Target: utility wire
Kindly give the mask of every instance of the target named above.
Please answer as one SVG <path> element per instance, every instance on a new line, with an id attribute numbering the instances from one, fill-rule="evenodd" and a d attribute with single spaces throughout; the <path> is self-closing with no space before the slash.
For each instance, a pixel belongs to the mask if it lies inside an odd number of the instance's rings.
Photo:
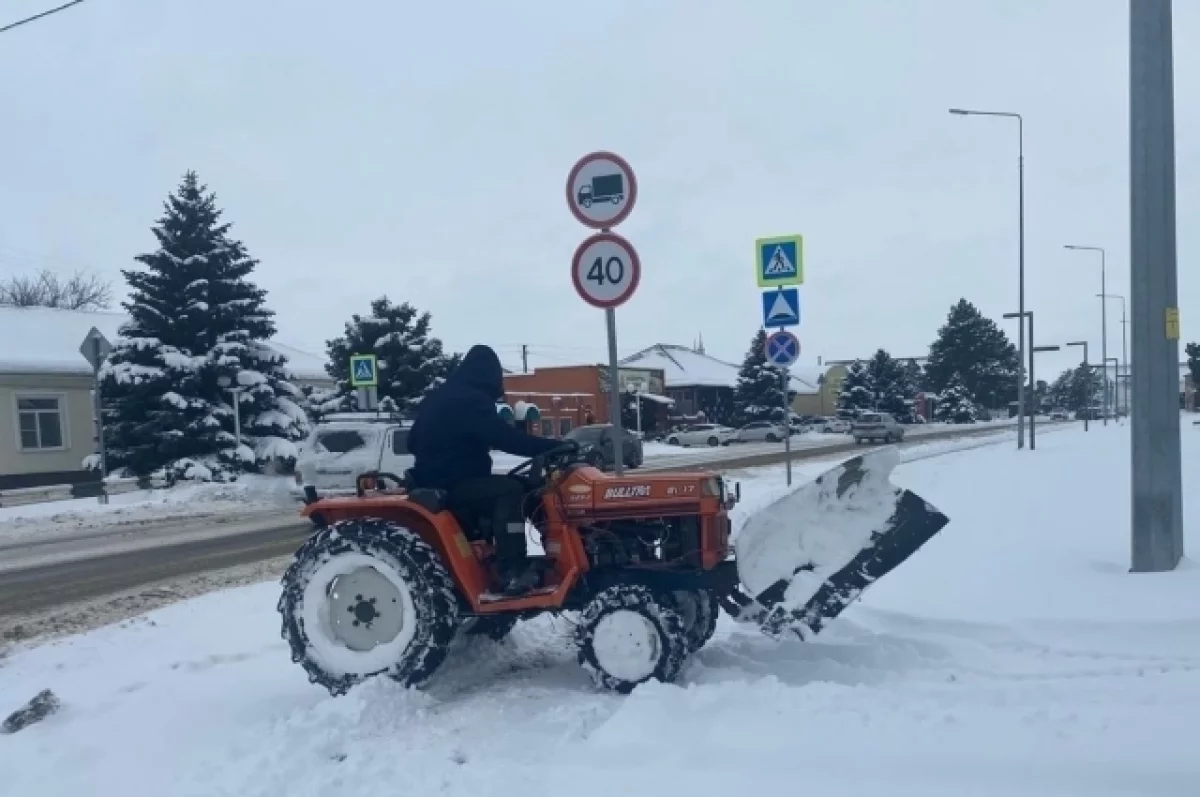
<path id="1" fill-rule="evenodd" d="M 31 22 L 61 11 L 84 2 L 84 0 L 73 0 L 61 6 L 60 6 L 10 24 L 0 28 L 0 34 L 30 22 Z"/>

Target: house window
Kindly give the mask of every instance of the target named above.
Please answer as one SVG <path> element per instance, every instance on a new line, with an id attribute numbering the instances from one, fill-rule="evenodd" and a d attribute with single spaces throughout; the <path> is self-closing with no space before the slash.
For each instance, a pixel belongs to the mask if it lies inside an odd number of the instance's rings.
<path id="1" fill-rule="evenodd" d="M 566 437 L 570 432 L 572 428 L 572 420 L 569 418 L 561 418 L 559 421 L 559 437 Z"/>
<path id="2" fill-rule="evenodd" d="M 54 450 L 64 448 L 64 438 L 61 399 L 53 396 L 17 396 L 17 407 L 21 450 Z"/>
<path id="3" fill-rule="evenodd" d="M 542 418 L 540 421 L 540 433 L 542 437 L 554 437 L 554 422 L 552 418 Z"/>

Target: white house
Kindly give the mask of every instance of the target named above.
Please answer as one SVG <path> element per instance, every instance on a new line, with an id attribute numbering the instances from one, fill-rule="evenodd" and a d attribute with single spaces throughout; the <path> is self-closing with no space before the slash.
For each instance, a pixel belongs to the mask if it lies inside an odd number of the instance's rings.
<path id="1" fill-rule="evenodd" d="M 674 401 L 674 413 L 683 417 L 692 417 L 702 410 L 714 420 L 723 421 L 719 408 L 728 409 L 738 378 L 740 366 L 706 355 L 702 345 L 693 348 L 674 344 L 656 344 L 624 358 L 620 364 L 632 368 L 660 369 L 664 372 L 665 394 Z M 791 393 L 799 395 L 817 395 L 820 389 L 817 384 L 793 373 L 790 386 Z"/>
<path id="2" fill-rule="evenodd" d="M 93 406 L 93 377 L 91 367 L 78 349 L 93 326 L 111 340 L 118 338 L 118 327 L 128 319 L 124 313 L 76 311 L 42 308 L 0 307 L 0 491 L 53 484 L 73 484 L 96 479 L 96 473 L 82 469 L 82 460 L 96 451 Z M 287 358 L 297 384 L 330 387 L 335 383 L 324 371 L 325 358 L 272 340 L 270 345 Z"/>

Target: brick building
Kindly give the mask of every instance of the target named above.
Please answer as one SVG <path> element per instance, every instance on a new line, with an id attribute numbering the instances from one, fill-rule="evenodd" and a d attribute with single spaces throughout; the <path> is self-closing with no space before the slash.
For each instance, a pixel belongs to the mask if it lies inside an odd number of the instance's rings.
<path id="1" fill-rule="evenodd" d="M 538 406 L 541 422 L 534 431 L 544 436 L 562 437 L 577 426 L 609 422 L 609 368 L 600 364 L 538 368 L 529 373 L 508 373 L 504 375 L 505 403 L 512 406 L 521 401 Z M 620 389 L 628 395 L 640 390 L 642 397 L 642 429 L 665 428 L 668 406 L 672 403 L 664 394 L 664 378 L 661 369 L 620 368 Z"/>

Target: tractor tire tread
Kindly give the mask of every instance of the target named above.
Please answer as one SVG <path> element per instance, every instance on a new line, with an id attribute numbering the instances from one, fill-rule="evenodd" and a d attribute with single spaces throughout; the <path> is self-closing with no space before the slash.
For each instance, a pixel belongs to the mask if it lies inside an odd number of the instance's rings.
<path id="1" fill-rule="evenodd" d="M 302 544 L 280 581 L 283 588 L 277 607 L 282 619 L 281 637 L 289 643 L 292 660 L 304 667 L 310 681 L 326 688 L 334 696 L 342 695 L 361 682 L 381 673 L 406 686 L 419 686 L 429 679 L 443 662 L 459 627 L 459 600 L 454 582 L 436 550 L 414 532 L 400 524 L 376 518 L 364 518 L 340 521 L 321 528 Z M 303 621 L 303 596 L 310 579 L 321 566 L 337 555 L 359 553 L 378 559 L 396 572 L 407 583 L 416 611 L 418 628 L 412 641 L 400 660 L 377 672 L 335 675 L 326 671 L 310 654 L 310 643 Z"/>
<path id="2" fill-rule="evenodd" d="M 579 662 L 598 687 L 629 695 L 637 685 L 652 678 L 667 683 L 675 681 L 690 650 L 684 622 L 671 596 L 637 584 L 619 584 L 601 591 L 581 612 L 575 634 Z M 610 675 L 600 667 L 592 643 L 596 624 L 612 610 L 633 610 L 647 618 L 656 626 L 665 649 L 654 672 L 647 678 L 637 682 L 626 681 Z"/>

